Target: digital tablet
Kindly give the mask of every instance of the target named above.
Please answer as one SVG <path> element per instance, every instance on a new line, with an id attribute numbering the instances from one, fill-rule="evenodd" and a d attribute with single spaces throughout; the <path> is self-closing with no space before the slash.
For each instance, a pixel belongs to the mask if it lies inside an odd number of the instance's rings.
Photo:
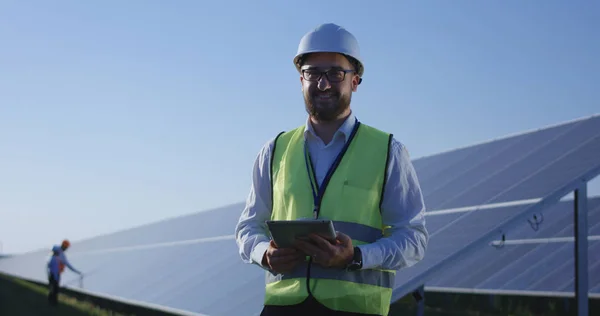
<path id="1" fill-rule="evenodd" d="M 336 240 L 336 232 L 332 220 L 306 219 L 300 219 L 298 220 L 265 221 L 268 227 L 272 238 L 278 248 L 283 248 L 292 247 L 296 239 L 308 238 L 309 234 L 314 233 L 318 234 L 332 241 Z"/>

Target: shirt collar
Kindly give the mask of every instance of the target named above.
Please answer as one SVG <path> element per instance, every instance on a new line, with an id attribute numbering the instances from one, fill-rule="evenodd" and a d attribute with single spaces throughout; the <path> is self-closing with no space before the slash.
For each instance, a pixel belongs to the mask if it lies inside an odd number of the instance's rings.
<path id="1" fill-rule="evenodd" d="M 344 140 L 347 141 L 349 138 L 356 123 L 356 119 L 355 114 L 351 112 L 350 114 L 337 131 L 334 135 L 334 138 L 341 134 L 344 136 Z M 314 137 L 318 137 L 310 121 L 310 118 L 307 118 L 305 125 L 305 133 L 304 131 L 305 139 L 309 133 Z"/>

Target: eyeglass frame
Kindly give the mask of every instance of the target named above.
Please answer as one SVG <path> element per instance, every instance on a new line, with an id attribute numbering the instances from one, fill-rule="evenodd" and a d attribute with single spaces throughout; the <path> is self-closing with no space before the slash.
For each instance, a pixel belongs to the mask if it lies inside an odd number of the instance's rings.
<path id="1" fill-rule="evenodd" d="M 306 80 L 310 82 L 318 82 L 325 74 L 325 76 L 329 82 L 337 83 L 342 82 L 345 80 L 346 74 L 352 72 L 357 73 L 357 71 L 353 69 L 349 69 L 337 68 L 333 67 L 323 71 L 318 70 L 318 68 L 309 68 L 301 69 L 301 73 L 304 80 Z M 329 77 L 327 73 L 333 70 L 333 71 L 342 72 L 344 74 L 341 80 L 337 81 L 332 81 Z M 311 70 L 320 73 L 318 78 L 310 80 L 305 77 L 305 71 L 308 71 L 306 70 Z"/>

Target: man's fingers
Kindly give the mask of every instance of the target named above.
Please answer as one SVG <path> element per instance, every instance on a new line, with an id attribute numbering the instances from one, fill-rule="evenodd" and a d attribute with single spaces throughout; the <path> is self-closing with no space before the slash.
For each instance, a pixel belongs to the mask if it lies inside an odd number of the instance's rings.
<path id="1" fill-rule="evenodd" d="M 273 257 L 272 256 L 270 260 L 271 262 L 282 263 L 296 261 L 301 256 L 297 254 L 286 254 L 288 255 L 284 255 Z"/>
<path id="2" fill-rule="evenodd" d="M 284 257 L 276 257 L 272 258 L 271 265 L 272 270 L 278 273 L 284 273 L 292 271 L 298 263 L 304 260 L 304 255 L 298 251 L 298 253 L 289 255 Z"/>
<path id="3" fill-rule="evenodd" d="M 302 241 L 297 241 L 297 245 L 298 249 L 299 249 L 307 255 L 312 257 L 323 258 L 329 255 L 324 251 L 320 248 L 310 243 Z"/>
<path id="4" fill-rule="evenodd" d="M 297 253 L 297 250 L 293 248 L 280 248 L 276 249 L 273 249 L 272 254 L 273 257 L 284 256 L 288 256 L 286 255 Z"/>
<path id="5" fill-rule="evenodd" d="M 278 266 L 272 269 L 277 273 L 290 273 L 295 267 L 297 263 L 286 263 L 288 264 L 283 264 Z"/>
<path id="6" fill-rule="evenodd" d="M 333 248 L 333 247 L 329 241 L 323 237 L 319 235 L 314 234 L 310 236 L 312 240 L 316 243 L 319 248 L 328 252 L 332 252 Z"/>
<path id="7" fill-rule="evenodd" d="M 336 239 L 340 241 L 342 244 L 346 244 L 351 243 L 351 238 L 347 235 L 338 231 L 337 234 Z"/>
<path id="8" fill-rule="evenodd" d="M 303 240 L 297 240 L 295 244 L 296 248 L 297 248 L 309 255 L 311 255 L 316 252 L 320 251 L 320 249 L 313 244 L 309 242 L 307 242 Z"/>

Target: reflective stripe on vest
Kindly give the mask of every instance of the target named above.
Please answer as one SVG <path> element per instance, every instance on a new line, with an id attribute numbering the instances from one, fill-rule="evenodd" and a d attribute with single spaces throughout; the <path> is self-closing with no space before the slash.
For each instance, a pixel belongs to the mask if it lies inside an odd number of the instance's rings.
<path id="1" fill-rule="evenodd" d="M 370 269 L 348 272 L 342 269 L 325 268 L 317 264 L 313 264 L 311 267 L 310 274 L 311 279 L 325 279 L 347 281 L 355 283 L 359 283 L 378 286 L 386 288 L 392 289 L 395 275 L 394 272 Z M 277 281 L 298 278 L 302 278 L 306 277 L 307 267 L 308 263 L 301 264 L 289 274 L 283 274 L 274 275 L 270 273 L 267 274 L 267 283 L 272 283 Z"/>
<path id="2" fill-rule="evenodd" d="M 387 160 L 391 135 L 366 125 L 361 124 L 336 170 L 331 177 L 321 201 L 319 219 L 332 219 L 336 230 L 349 235 L 354 245 L 369 244 L 385 236 L 380 210 L 380 206 L 387 167 Z M 349 272 L 342 269 L 323 268 L 317 264 L 312 264 L 310 268 L 309 287 L 316 300 L 331 309 L 377 315 L 388 315 L 395 275 L 395 271 L 388 271 L 373 269 Z M 301 218 L 312 218 L 314 206 L 309 174 L 306 169 L 304 150 L 304 126 L 282 134 L 276 138 L 273 156 L 271 163 L 271 176 L 273 203 L 272 220 L 291 220 Z M 302 263 L 291 274 L 281 275 L 266 274 L 266 286 L 265 305 L 290 305 L 300 303 L 309 296 L 306 287 L 307 263 Z"/>

